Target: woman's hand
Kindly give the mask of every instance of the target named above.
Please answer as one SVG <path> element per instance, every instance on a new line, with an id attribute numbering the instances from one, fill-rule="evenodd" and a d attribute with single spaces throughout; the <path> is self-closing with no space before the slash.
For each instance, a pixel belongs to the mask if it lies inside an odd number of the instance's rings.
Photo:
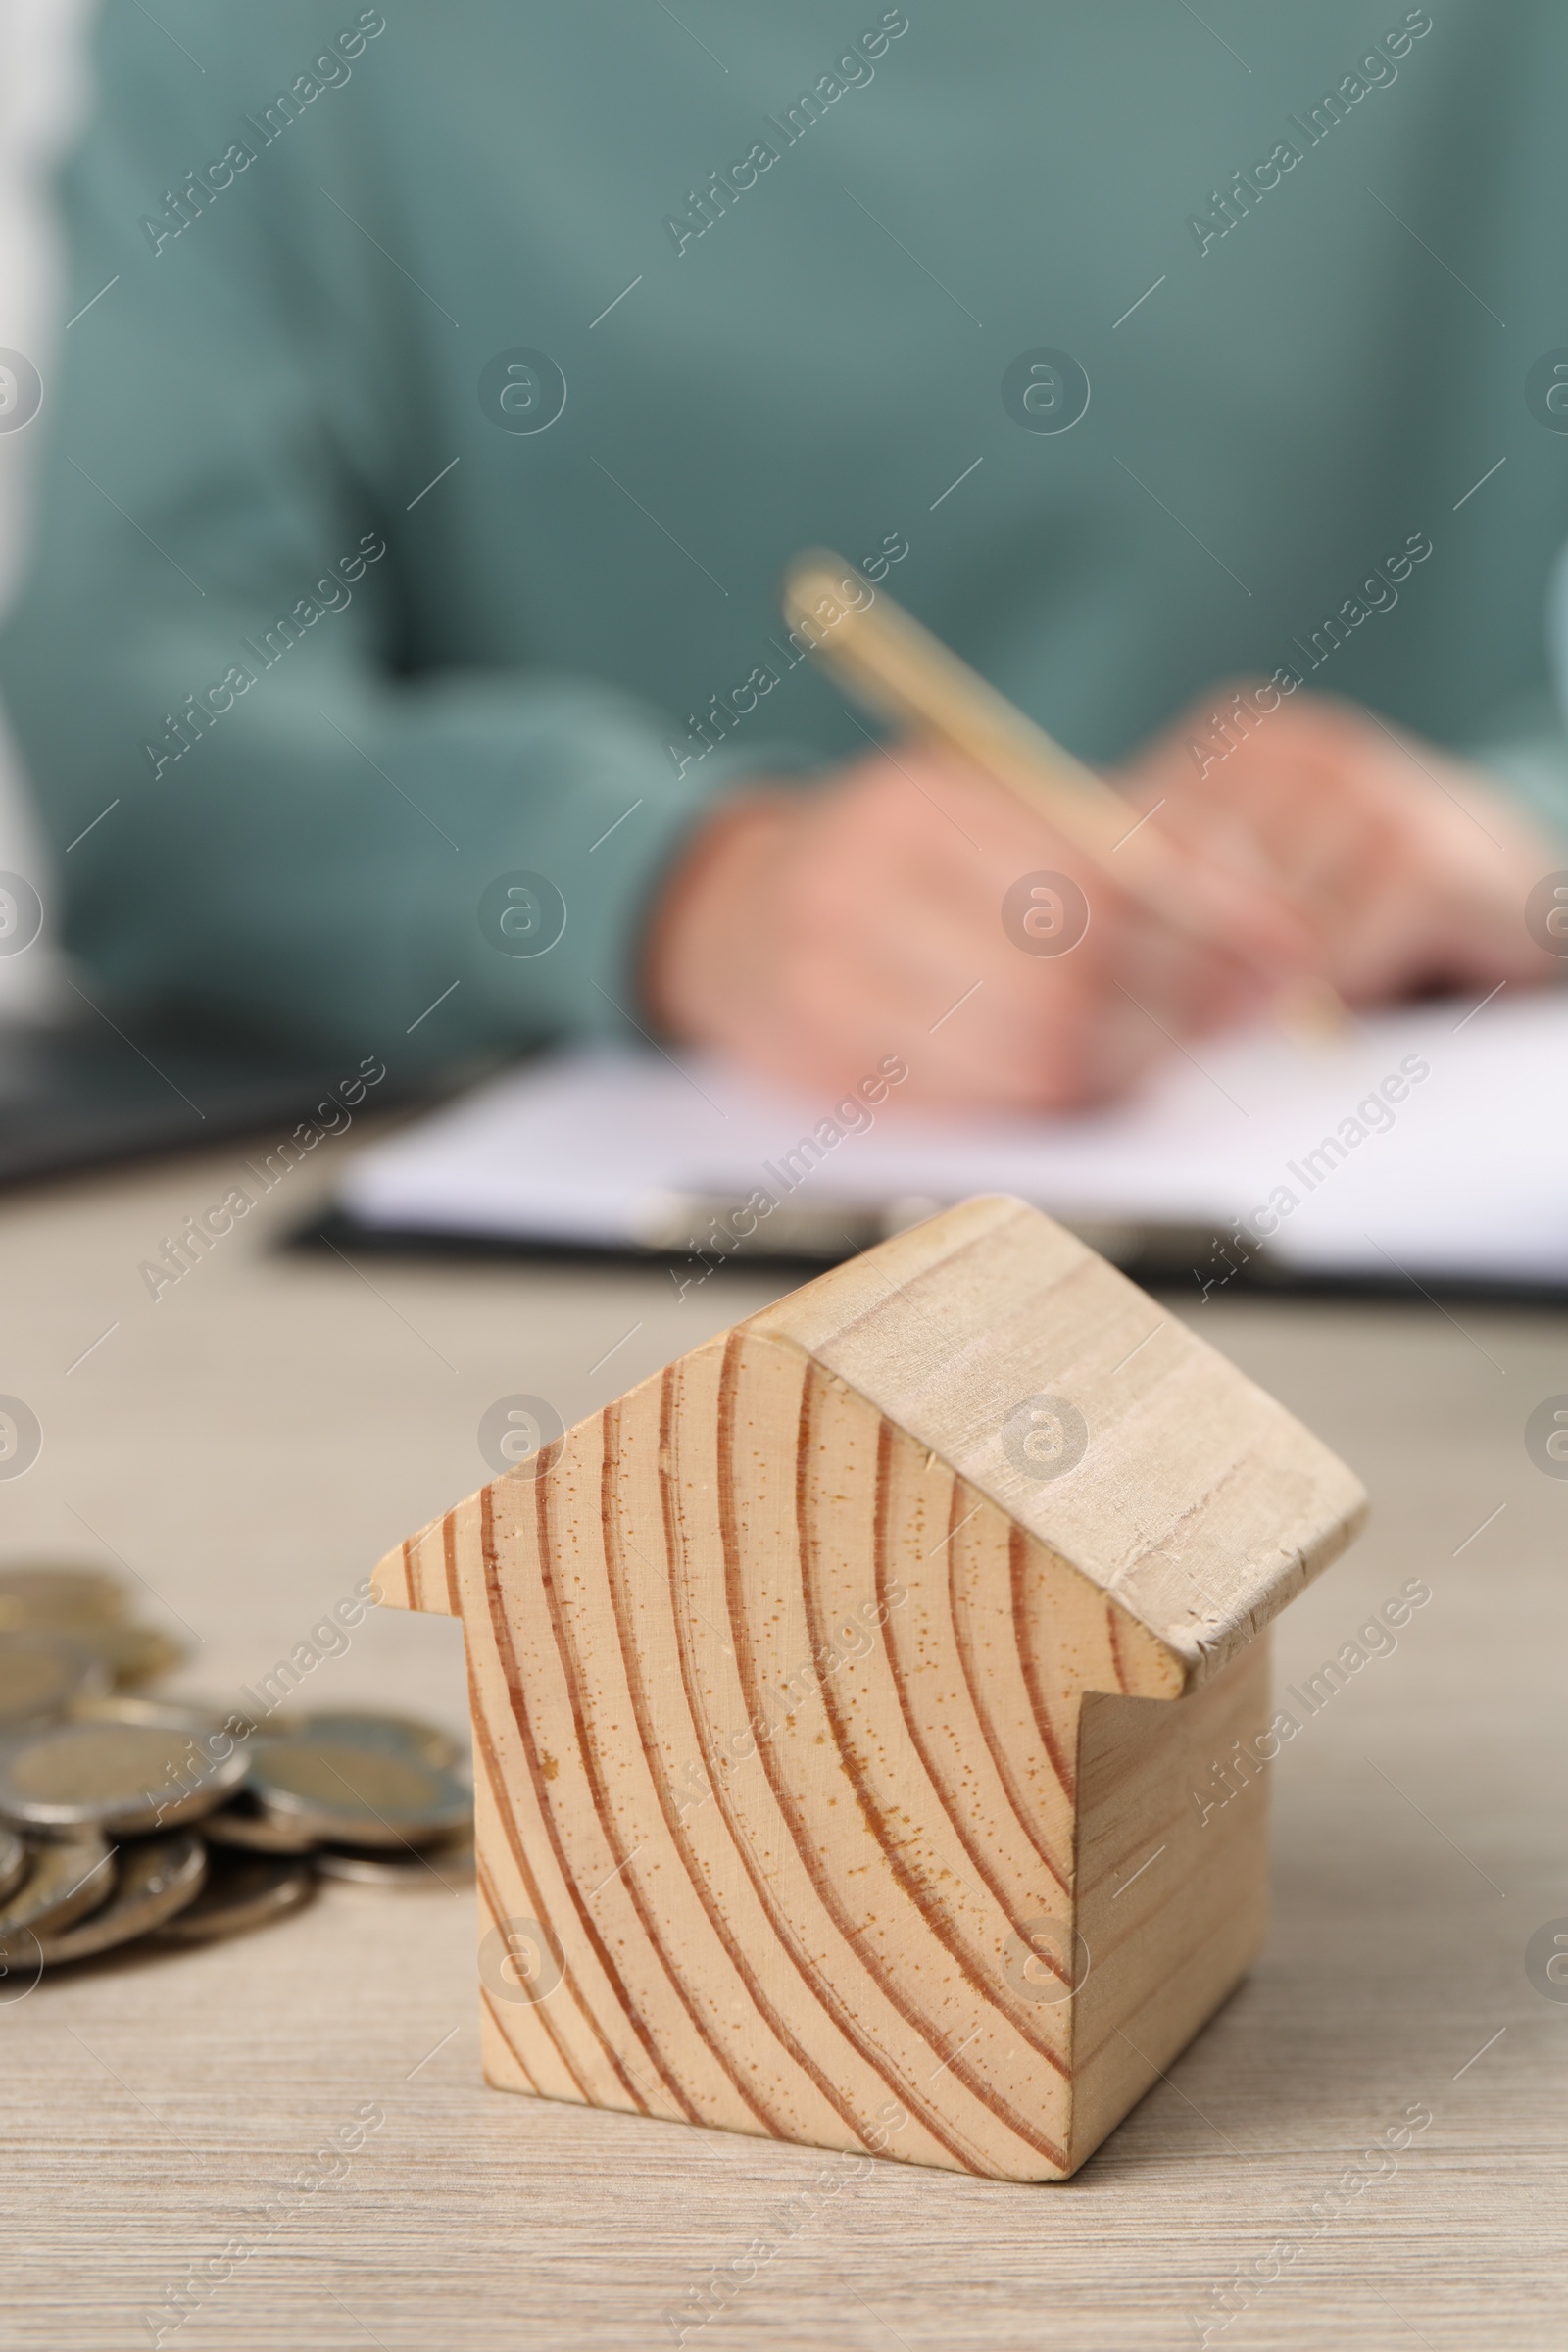
<path id="1" fill-rule="evenodd" d="M 1568 864 L 1568 850 L 1540 830 L 1485 774 L 1348 703 L 1298 691 L 1265 713 L 1242 700 L 1249 722 L 1229 752 L 1211 735 L 1211 711 L 1237 705 L 1224 689 L 1152 741 L 1115 780 L 1172 847 L 1257 889 L 1286 896 L 1310 929 L 1313 968 L 1352 1004 L 1369 1006 L 1427 990 L 1533 983 L 1561 975 L 1562 963 L 1534 943 L 1524 922 L 1525 901 L 1544 874 Z"/>
<path id="2" fill-rule="evenodd" d="M 1170 851 L 1166 917 L 1093 871 L 1052 825 L 957 758 L 915 741 L 856 760 L 810 791 L 763 791 L 719 810 L 700 833 L 656 911 L 646 957 L 646 1000 L 664 1032 L 803 1087 L 841 1092 L 897 1051 L 910 1067 L 903 1099 L 1010 1108 L 1059 1109 L 1115 1096 L 1182 1040 L 1257 1014 L 1284 976 L 1304 968 L 1307 935 L 1273 886 Z M 1067 878 L 1068 891 L 1030 882 L 1041 873 Z"/>

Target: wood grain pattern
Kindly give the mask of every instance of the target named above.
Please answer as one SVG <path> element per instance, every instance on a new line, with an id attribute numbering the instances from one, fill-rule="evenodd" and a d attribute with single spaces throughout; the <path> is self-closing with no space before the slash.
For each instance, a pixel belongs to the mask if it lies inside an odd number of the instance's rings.
<path id="1" fill-rule="evenodd" d="M 1267 1659 L 1237 1635 L 1344 1539 L 1358 1492 L 1323 1449 L 1068 1236 L 1014 1202 L 956 1210 L 694 1350 L 405 1544 L 377 1571 L 383 1601 L 462 1615 L 467 1639 L 479 1803 L 480 1957 L 487 2072 L 503 2087 L 1015 2180 L 1060 2179 L 1077 2167 L 1240 1978 L 1259 1939 L 1265 1858 L 1259 1804 L 1198 1840 L 1190 1790 L 1240 1708 L 1261 1729 Z M 1086 1399 L 1095 1441 L 1049 1518 L 1087 1551 L 1088 1572 L 956 1463 L 1014 1493 L 1030 1479 L 998 1451 L 996 1430 L 1046 1380 Z M 1164 1592 L 1144 1568 L 1155 1556 L 1184 1580 L 1179 1647 L 1111 1591 Z M 1147 1358 L 1114 1415 L 1104 1400 L 1128 1346 Z M 1153 1848 L 1163 1840 L 1137 1898 L 1106 1886 Z M 1211 1588 L 1203 1642 L 1190 1641 L 1190 1588 Z M 1210 1416 L 1174 1445 L 1181 1400 Z"/>

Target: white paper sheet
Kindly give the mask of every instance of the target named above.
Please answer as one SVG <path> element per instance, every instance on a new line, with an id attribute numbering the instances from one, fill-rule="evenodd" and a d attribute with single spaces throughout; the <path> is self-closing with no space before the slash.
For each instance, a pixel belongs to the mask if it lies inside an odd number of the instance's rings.
<path id="1" fill-rule="evenodd" d="M 940 1203 L 990 1190 L 1015 1193 L 1063 1217 L 1200 1227 L 1265 1245 L 1274 1261 L 1297 1272 L 1568 1284 L 1568 993 L 1504 992 L 1485 1005 L 1446 1002 L 1370 1018 L 1331 1045 L 1302 1047 L 1272 1031 L 1202 1044 L 1173 1058 L 1135 1101 L 1106 1112 L 1056 1120 L 938 1117 L 904 1109 L 896 1086 L 881 1105 L 837 1112 L 832 1102 L 781 1093 L 710 1064 L 610 1052 L 564 1055 L 520 1067 L 358 1157 L 340 1186 L 339 1204 L 367 1225 L 446 1233 L 623 1247 L 667 1219 L 671 1195 L 742 1201 L 758 1191 L 792 1206 L 878 1205 L 911 1197 Z"/>

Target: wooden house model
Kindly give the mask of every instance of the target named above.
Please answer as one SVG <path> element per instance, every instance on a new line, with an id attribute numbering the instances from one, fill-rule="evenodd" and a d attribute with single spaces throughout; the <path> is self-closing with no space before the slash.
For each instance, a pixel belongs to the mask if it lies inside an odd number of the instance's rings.
<path id="1" fill-rule="evenodd" d="M 1267 1806 L 1258 1775 L 1216 1807 L 1215 1773 L 1270 1726 L 1267 1623 L 1357 1532 L 1366 1502 L 1350 1471 L 1254 1384 L 1070 1234 L 1016 1200 L 976 1199 L 904 1233 L 705 1343 L 407 1541 L 375 1572 L 381 1601 L 463 1618 L 473 1700 L 484 2071 L 498 2087 L 1015 2180 L 1060 2180 L 1077 2169 L 1239 1983 L 1264 1933 Z"/>

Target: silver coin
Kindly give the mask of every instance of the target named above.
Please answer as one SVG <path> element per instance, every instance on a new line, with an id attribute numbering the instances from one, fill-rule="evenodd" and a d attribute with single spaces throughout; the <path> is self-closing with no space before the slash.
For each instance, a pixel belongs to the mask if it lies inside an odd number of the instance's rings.
<path id="1" fill-rule="evenodd" d="M 117 1687 L 134 1686 L 176 1670 L 186 1662 L 189 1652 L 180 1642 L 158 1628 L 128 1623 L 73 1623 L 69 1638 L 90 1652 Z"/>
<path id="2" fill-rule="evenodd" d="M 434 1888 L 472 1878 L 475 1866 L 474 1846 L 469 1838 L 463 1838 L 412 1849 L 374 1851 L 340 1845 L 323 1845 L 315 1852 L 315 1867 L 321 1876 L 341 1881 L 402 1888 Z"/>
<path id="3" fill-rule="evenodd" d="M 400 1754 L 409 1753 L 436 1771 L 448 1771 L 467 1755 L 467 1741 L 460 1741 L 444 1729 L 420 1720 L 377 1711 L 344 1709 L 306 1713 L 298 1728 L 307 1739 L 368 1746 Z"/>
<path id="4" fill-rule="evenodd" d="M 65 1717 L 77 1702 L 107 1689 L 108 1674 L 90 1647 L 57 1632 L 30 1630 L 0 1635 L 0 1735 L 7 1738 Z"/>
<path id="5" fill-rule="evenodd" d="M 194 1945 L 251 1930 L 304 1906 L 316 1892 L 316 1873 L 309 1862 L 297 1858 L 209 1851 L 207 1879 L 196 1898 L 157 1932 L 157 1939 L 164 1944 Z"/>
<path id="6" fill-rule="evenodd" d="M 264 1717 L 244 1705 L 229 1705 L 181 1694 L 145 1697 L 119 1689 L 81 1703 L 72 1710 L 78 1717 L 126 1722 L 160 1722 L 178 1717 L 207 1734 L 223 1734 L 237 1744 L 259 1735 L 273 1737 L 292 1735 L 301 1728 L 302 1718 L 281 1712 Z"/>
<path id="7" fill-rule="evenodd" d="M 315 1834 L 295 1821 L 271 1815 L 249 1790 L 243 1790 L 227 1804 L 201 1818 L 202 1833 L 211 1845 L 264 1854 L 299 1855 L 311 1852 L 318 1842 Z"/>
<path id="8" fill-rule="evenodd" d="M 125 1613 L 125 1590 L 122 1579 L 112 1573 L 92 1568 L 28 1563 L 0 1569 L 0 1630 L 30 1628 L 65 1631 L 79 1623 L 104 1623 L 122 1620 Z"/>
<path id="9" fill-rule="evenodd" d="M 0 1825 L 0 1902 L 9 1895 L 25 1876 L 29 1865 L 29 1853 L 22 1839 L 11 1831 Z"/>
<path id="10" fill-rule="evenodd" d="M 62 1930 L 108 1898 L 115 1882 L 114 1862 L 106 1841 L 94 1832 L 66 1840 L 46 1843 L 29 1849 L 27 1872 L 0 1907 L 0 1950 L 38 1933 Z"/>
<path id="11" fill-rule="evenodd" d="M 466 1827 L 471 1819 L 470 1793 L 458 1782 L 408 1753 L 303 1737 L 257 1742 L 247 1784 L 268 1812 L 292 1821 L 320 1839 L 365 1846 L 393 1847 L 429 1842 Z"/>
<path id="12" fill-rule="evenodd" d="M 266 1737 L 270 1738 L 295 1736 L 302 1727 L 302 1719 L 299 1715 L 279 1709 L 260 1713 L 248 1706 L 237 1705 L 226 1712 L 225 1721 L 238 1738 Z"/>
<path id="13" fill-rule="evenodd" d="M 86 1825 L 129 1833 L 172 1827 L 211 1810 L 242 1780 L 247 1766 L 244 1750 L 236 1746 L 220 1759 L 213 1758 L 210 1742 L 176 1711 L 156 1722 L 75 1721 L 57 1725 L 9 1743 L 0 1753 L 0 1816 L 19 1826 L 54 1833 Z"/>
<path id="14" fill-rule="evenodd" d="M 74 1719 L 170 1727 L 181 1722 L 192 1732 L 207 1738 L 228 1731 L 230 1738 L 240 1736 L 237 1724 L 217 1709 L 182 1699 L 149 1699 L 117 1690 L 88 1697 L 75 1704 L 71 1711 Z"/>
<path id="15" fill-rule="evenodd" d="M 78 1925 L 39 1936 L 43 1963 L 47 1967 L 90 1957 L 150 1933 L 194 1899 L 201 1887 L 208 1863 L 201 1839 L 187 1831 L 128 1843 L 120 1849 L 118 1879 L 111 1898 Z"/>

